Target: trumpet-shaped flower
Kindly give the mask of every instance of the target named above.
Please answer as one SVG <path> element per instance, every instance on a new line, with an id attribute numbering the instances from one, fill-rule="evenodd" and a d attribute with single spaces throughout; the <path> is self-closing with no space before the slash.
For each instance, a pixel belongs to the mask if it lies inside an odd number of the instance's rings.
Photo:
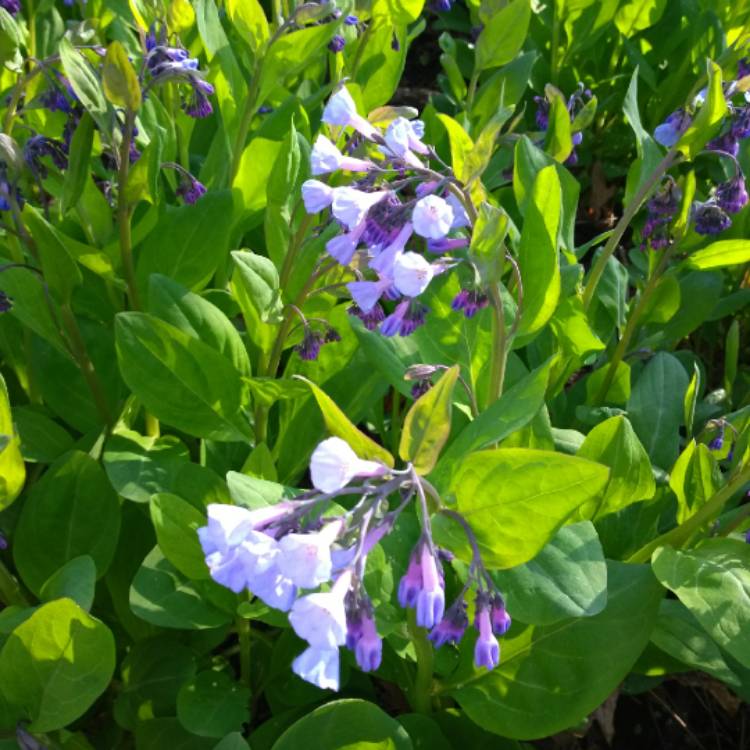
<path id="1" fill-rule="evenodd" d="M 332 213 L 337 220 L 349 229 L 352 230 L 363 222 L 369 210 L 387 195 L 387 191 L 365 192 L 346 186 L 334 189 L 332 204 Z"/>
<path id="2" fill-rule="evenodd" d="M 350 446 L 342 438 L 332 437 L 321 442 L 316 448 L 311 456 L 310 469 L 313 485 L 319 490 L 330 493 L 338 490 L 344 487 L 357 477 L 368 477 L 381 476 L 389 471 L 383 464 L 359 458 Z"/>
<path id="3" fill-rule="evenodd" d="M 302 197 L 307 213 L 312 214 L 316 213 L 329 207 L 333 201 L 334 189 L 325 183 L 314 179 L 308 179 L 301 185 Z"/>
<path id="4" fill-rule="evenodd" d="M 417 234 L 428 239 L 439 239 L 448 234 L 453 224 L 454 214 L 450 204 L 444 199 L 435 195 L 427 195 L 416 202 L 412 214 L 412 224 Z"/>
<path id="5" fill-rule="evenodd" d="M 372 168 L 372 163 L 363 159 L 343 155 L 329 139 L 322 135 L 318 135 L 312 149 L 311 158 L 311 172 L 315 176 L 340 170 L 346 170 L 356 172 L 366 172 Z"/>
<path id="6" fill-rule="evenodd" d="M 278 560 L 278 567 L 281 573 L 300 588 L 313 588 L 326 581 L 330 580 L 332 569 L 331 546 L 342 529 L 343 525 L 341 521 L 336 521 L 325 526 L 320 532 L 304 533 L 290 533 L 284 536 L 279 542 L 280 554 Z"/>
<path id="7" fill-rule="evenodd" d="M 346 643 L 347 628 L 345 598 L 351 583 L 352 572 L 348 570 L 342 573 L 334 584 L 330 592 L 317 592 L 297 599 L 291 609 L 289 620 L 297 635 L 306 640 L 313 648 L 326 649 L 334 649 Z"/>
<path id="8" fill-rule="evenodd" d="M 322 121 L 330 125 L 345 127 L 351 126 L 366 138 L 371 139 L 377 134 L 377 129 L 357 112 L 356 105 L 351 95 L 344 85 L 330 97 L 323 111 Z"/>
<path id="9" fill-rule="evenodd" d="M 306 681 L 322 689 L 328 689 L 336 691 L 339 689 L 339 648 L 317 648 L 311 646 L 294 659 L 292 666 L 293 672 Z"/>
<path id="10" fill-rule="evenodd" d="M 435 273 L 433 266 L 422 256 L 413 252 L 404 252 L 396 259 L 393 265 L 393 283 L 398 292 L 407 297 L 415 297 L 419 295 L 427 288 Z"/>

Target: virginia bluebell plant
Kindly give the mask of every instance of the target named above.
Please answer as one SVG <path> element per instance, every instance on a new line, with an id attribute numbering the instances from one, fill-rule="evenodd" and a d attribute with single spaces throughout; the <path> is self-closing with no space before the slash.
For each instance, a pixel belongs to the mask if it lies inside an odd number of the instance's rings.
<path id="1" fill-rule="evenodd" d="M 437 547 L 432 535 L 427 493 L 440 503 L 436 490 L 409 465 L 400 471 L 375 461 L 361 459 L 343 439 L 331 436 L 316 447 L 310 461 L 310 475 L 315 489 L 279 503 L 250 510 L 239 506 L 216 504 L 208 505 L 208 525 L 197 530 L 212 579 L 236 593 L 246 591 L 271 607 L 289 613 L 289 621 L 297 635 L 309 644 L 293 661 L 292 668 L 300 677 L 322 688 L 339 690 L 339 648 L 344 645 L 354 653 L 359 668 L 366 672 L 378 670 L 382 656 L 382 640 L 377 631 L 373 607 L 363 583 L 368 554 L 379 541 L 393 530 L 401 513 L 415 500 L 423 529 L 398 588 L 399 605 L 415 610 L 416 625 L 430 631 L 429 638 L 437 648 L 448 643 L 458 644 L 468 625 L 466 596 L 475 589 L 474 623 L 479 635 L 475 646 L 475 665 L 493 669 L 499 662 L 498 640 L 512 624 L 502 596 L 484 566 L 471 526 L 456 512 L 444 508 L 440 511 L 460 523 L 474 552 L 464 587 L 446 611 L 443 562 L 452 556 Z M 333 500 L 347 495 L 358 499 L 349 511 L 334 510 Z M 328 584 L 327 589 L 304 593 Z"/>

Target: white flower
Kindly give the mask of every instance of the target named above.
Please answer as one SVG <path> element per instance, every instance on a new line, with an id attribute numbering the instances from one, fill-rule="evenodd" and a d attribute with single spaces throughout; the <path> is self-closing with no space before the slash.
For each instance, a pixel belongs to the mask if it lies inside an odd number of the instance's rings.
<path id="1" fill-rule="evenodd" d="M 378 476 L 387 472 L 387 467 L 376 462 L 360 459 L 349 445 L 339 437 L 331 437 L 321 442 L 316 448 L 311 456 L 310 469 L 313 486 L 317 489 L 327 493 L 334 492 L 346 486 L 350 481 L 356 477 Z"/>
<path id="2" fill-rule="evenodd" d="M 302 196 L 306 211 L 310 214 L 316 213 L 330 206 L 333 200 L 334 193 L 334 189 L 319 180 L 309 179 L 303 183 L 301 188 Z"/>
<path id="3" fill-rule="evenodd" d="M 366 119 L 357 113 L 356 105 L 347 88 L 343 86 L 331 96 L 324 109 L 322 117 L 322 121 L 330 125 L 345 127 L 349 125 L 370 140 L 378 132 Z"/>
<path id="4" fill-rule="evenodd" d="M 322 649 L 309 647 L 293 660 L 292 667 L 293 672 L 306 681 L 322 689 L 330 689 L 335 691 L 339 690 L 339 648 L 329 649 Z"/>
<path id="5" fill-rule="evenodd" d="M 345 606 L 344 601 L 351 582 L 352 571 L 348 570 L 339 575 L 330 592 L 310 594 L 295 601 L 289 615 L 290 623 L 297 634 L 315 648 L 324 649 L 334 649 L 345 643 L 347 630 Z"/>
<path id="6" fill-rule="evenodd" d="M 424 154 L 429 153 L 429 149 L 422 143 L 421 138 L 424 133 L 424 124 L 420 121 L 412 122 L 403 117 L 398 117 L 389 124 L 384 137 L 387 148 L 390 153 L 416 166 L 421 166 L 421 162 L 415 157 L 413 152 Z"/>
<path id="7" fill-rule="evenodd" d="M 445 200 L 449 204 L 453 211 L 454 216 L 451 229 L 456 229 L 470 226 L 469 219 L 461 202 L 453 193 L 449 193 Z"/>
<path id="8" fill-rule="evenodd" d="M 317 136 L 311 154 L 311 172 L 315 176 L 336 171 L 340 169 L 358 172 L 367 172 L 373 167 L 372 163 L 355 157 L 344 156 L 328 138 L 322 135 Z"/>
<path id="9" fill-rule="evenodd" d="M 370 208 L 381 200 L 387 195 L 387 191 L 379 191 L 368 193 L 346 186 L 335 189 L 332 202 L 332 212 L 335 218 L 351 230 L 363 222 Z"/>
<path id="10" fill-rule="evenodd" d="M 451 228 L 454 217 L 453 209 L 447 201 L 435 195 L 427 195 L 419 200 L 415 205 L 412 215 L 412 224 L 417 234 L 428 239 L 439 239 L 447 235 Z"/>
<path id="11" fill-rule="evenodd" d="M 394 262 L 393 271 L 394 285 L 401 294 L 408 297 L 415 297 L 421 294 L 428 286 L 434 275 L 434 270 L 431 264 L 422 256 L 413 252 L 404 252 Z"/>
<path id="12" fill-rule="evenodd" d="M 331 579 L 332 569 L 331 546 L 342 529 L 342 521 L 336 521 L 325 526 L 320 532 L 304 533 L 289 533 L 279 541 L 280 554 L 278 560 L 278 565 L 280 572 L 297 586 L 301 588 L 314 588 Z"/>

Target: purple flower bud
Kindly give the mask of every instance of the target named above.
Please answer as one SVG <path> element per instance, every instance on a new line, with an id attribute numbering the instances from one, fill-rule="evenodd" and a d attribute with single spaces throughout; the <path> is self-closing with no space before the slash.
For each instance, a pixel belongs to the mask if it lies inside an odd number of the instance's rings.
<path id="1" fill-rule="evenodd" d="M 455 602 L 446 612 L 443 618 L 432 630 L 429 635 L 429 638 L 437 649 L 447 643 L 458 644 L 462 638 L 468 625 L 468 618 L 466 612 L 466 605 L 462 597 Z"/>
<path id="2" fill-rule="evenodd" d="M 432 388 L 432 382 L 428 379 L 427 379 L 417 381 L 412 387 L 411 390 L 411 395 L 414 400 L 418 399 Z"/>
<path id="3" fill-rule="evenodd" d="M 750 75 L 750 59 L 746 58 L 743 58 L 738 61 L 737 78 L 740 79 Z"/>
<path id="4" fill-rule="evenodd" d="M 538 128 L 543 131 L 547 130 L 549 123 L 549 115 L 550 105 L 546 98 L 541 96 L 535 96 L 533 101 L 537 104 L 537 109 L 535 115 L 535 121 Z"/>
<path id="5" fill-rule="evenodd" d="M 335 328 L 328 326 L 325 332 L 324 339 L 324 343 L 332 343 L 339 342 L 342 340 L 341 336 Z"/>
<path id="6" fill-rule="evenodd" d="M 194 87 L 192 96 L 189 102 L 183 106 L 184 111 L 191 117 L 200 119 L 210 116 L 213 111 L 212 105 L 204 93 L 196 87 Z"/>
<path id="7" fill-rule="evenodd" d="M 733 117 L 730 131 L 734 138 L 743 139 L 750 136 L 750 106 L 745 106 L 735 110 Z"/>
<path id="8" fill-rule="evenodd" d="M 469 243 L 468 238 L 459 237 L 461 238 L 443 238 L 435 240 L 427 240 L 427 248 L 430 253 L 441 254 L 454 250 L 461 249 L 468 247 Z"/>
<path id="9" fill-rule="evenodd" d="M 409 566 L 399 585 L 398 598 L 402 607 L 416 608 L 416 622 L 420 627 L 431 628 L 442 619 L 445 605 L 442 568 L 432 551 L 431 546 L 426 539 L 422 538 L 417 544 L 410 558 Z"/>
<path id="10" fill-rule="evenodd" d="M 0 7 L 4 8 L 8 13 L 14 16 L 20 11 L 20 0 L 0 0 Z"/>
<path id="11" fill-rule="evenodd" d="M 398 600 L 401 607 L 406 608 L 411 608 L 415 606 L 418 593 L 422 585 L 422 578 L 421 559 L 418 553 L 419 547 L 419 543 L 412 553 L 406 573 L 400 580 L 398 592 Z"/>
<path id="12" fill-rule="evenodd" d="M 748 195 L 746 189 L 744 176 L 738 173 L 735 177 L 720 185 L 716 188 L 715 195 L 715 199 L 719 207 L 728 213 L 738 213 L 748 202 Z"/>
<path id="13" fill-rule="evenodd" d="M 372 309 L 367 312 L 363 312 L 355 302 L 347 310 L 348 313 L 360 319 L 363 323 L 366 329 L 372 331 L 376 330 L 379 324 L 386 318 L 382 307 L 377 303 Z"/>
<path id="14" fill-rule="evenodd" d="M 0 550 L 4 550 L 8 549 L 9 545 L 9 543 L 7 538 L 1 531 L 0 533 Z M 0 298 L 3 294 L 2 291 L 1 293 L 0 291 Z"/>
<path id="15" fill-rule="evenodd" d="M 365 672 L 375 671 L 379 668 L 382 660 L 382 640 L 378 634 L 373 616 L 372 605 L 368 598 L 355 603 L 347 613 L 348 618 L 347 647 L 354 652 L 358 666 Z"/>
<path id="16" fill-rule="evenodd" d="M 497 636 L 503 636 L 509 630 L 512 621 L 506 610 L 504 600 L 499 594 L 495 594 L 491 600 L 491 604 L 490 615 L 493 633 Z"/>
<path id="17" fill-rule="evenodd" d="M 10 311 L 12 308 L 12 298 L 8 296 L 6 292 L 0 290 L 0 313 L 4 313 Z"/>
<path id="18" fill-rule="evenodd" d="M 381 326 L 380 331 L 382 335 L 389 337 L 396 335 L 405 336 L 411 335 L 418 327 L 424 324 L 426 312 L 429 309 L 415 300 L 406 299 L 399 303 L 393 313 L 385 318 Z"/>
<path id="19" fill-rule="evenodd" d="M 317 359 L 319 355 L 321 346 L 324 343 L 322 335 L 306 326 L 303 336 L 302 342 L 294 347 L 294 351 L 298 353 L 301 359 L 308 361 L 313 361 Z"/>
<path id="20" fill-rule="evenodd" d="M 196 203 L 207 191 L 204 185 L 196 179 L 191 177 L 190 179 L 182 181 L 176 191 L 178 196 L 182 197 L 186 204 L 192 205 Z"/>
<path id="21" fill-rule="evenodd" d="M 454 0 L 431 0 L 430 6 L 434 11 L 439 12 L 449 12 L 453 5 Z"/>
<path id="22" fill-rule="evenodd" d="M 340 53 L 344 49 L 346 42 L 345 38 L 343 36 L 336 34 L 338 35 L 334 35 L 328 45 L 329 50 L 334 53 Z"/>
<path id="23" fill-rule="evenodd" d="M 726 153 L 732 156 L 736 157 L 739 151 L 739 144 L 737 139 L 731 130 L 730 131 L 709 141 L 706 145 L 706 150 Z"/>
<path id="24" fill-rule="evenodd" d="M 664 123 L 660 124 L 654 131 L 654 139 L 660 144 L 668 148 L 670 148 L 678 142 L 683 133 L 687 130 L 690 125 L 692 118 L 684 109 L 680 108 L 668 116 Z"/>
<path id="25" fill-rule="evenodd" d="M 344 20 L 344 24 L 350 26 L 356 26 L 359 22 L 359 18 L 355 15 L 347 15 Z"/>
<path id="26" fill-rule="evenodd" d="M 490 670 L 495 668 L 499 663 L 500 650 L 498 642 L 493 632 L 488 597 L 484 594 L 477 594 L 475 626 L 480 633 L 475 645 L 474 660 L 477 667 L 485 667 Z"/>
<path id="27" fill-rule="evenodd" d="M 727 213 L 714 201 L 710 200 L 703 203 L 697 202 L 693 204 L 692 212 L 696 233 L 704 235 L 713 235 L 721 233 L 731 225 L 731 220 Z"/>
<path id="28" fill-rule="evenodd" d="M 708 448 L 713 451 L 717 451 L 722 449 L 724 442 L 723 434 L 719 434 L 710 441 L 708 445 Z"/>
<path id="29" fill-rule="evenodd" d="M 451 304 L 451 308 L 455 311 L 463 311 L 466 318 L 471 318 L 481 309 L 488 306 L 489 302 L 488 296 L 484 293 L 477 290 L 472 290 L 462 289 L 454 298 Z"/>

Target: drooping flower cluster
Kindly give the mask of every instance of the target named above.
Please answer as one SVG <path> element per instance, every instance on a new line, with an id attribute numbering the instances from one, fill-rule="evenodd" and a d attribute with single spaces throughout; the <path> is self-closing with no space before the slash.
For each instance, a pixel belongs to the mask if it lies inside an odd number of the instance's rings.
<path id="1" fill-rule="evenodd" d="M 670 244 L 670 237 L 669 228 L 680 206 L 681 192 L 675 181 L 669 176 L 664 185 L 647 203 L 647 219 L 641 231 L 642 243 L 642 250 L 647 244 L 654 250 L 663 249 Z"/>
<path id="2" fill-rule="evenodd" d="M 212 579 L 237 593 L 246 590 L 270 606 L 289 613 L 289 621 L 297 635 L 309 644 L 293 661 L 292 670 L 302 678 L 322 688 L 339 689 L 340 646 L 345 646 L 354 653 L 357 664 L 364 672 L 378 670 L 382 657 L 382 639 L 377 631 L 374 606 L 363 584 L 368 553 L 393 527 L 400 514 L 415 497 L 419 500 L 423 529 L 397 593 L 401 606 L 415 608 L 417 624 L 431 630 L 430 638 L 437 646 L 459 641 L 467 625 L 464 598 L 472 584 L 477 587 L 475 624 L 479 634 L 474 656 L 478 666 L 495 667 L 500 657 L 496 636 L 504 633 L 510 625 L 501 597 L 481 564 L 469 526 L 461 520 L 476 553 L 459 600 L 446 612 L 442 561 L 449 556 L 433 544 L 423 482 L 410 466 L 398 471 L 381 463 L 360 458 L 344 440 L 335 436 L 320 443 L 311 456 L 310 473 L 314 489 L 291 500 L 253 509 L 221 504 L 208 505 L 208 524 L 197 531 Z M 358 497 L 352 509 L 333 516 L 324 514 L 332 499 L 344 495 Z M 398 498 L 398 507 L 390 508 L 390 496 Z"/>
<path id="3" fill-rule="evenodd" d="M 407 336 L 423 324 L 428 310 L 420 298 L 435 277 L 456 265 L 462 259 L 449 255 L 468 247 L 469 240 L 465 230 L 470 224 L 460 185 L 450 173 L 442 174 L 431 169 L 428 162 L 435 154 L 423 141 L 423 122 L 399 116 L 391 120 L 383 131 L 358 113 L 352 95 L 342 86 L 328 101 L 321 119 L 345 142 L 341 149 L 325 135 L 319 135 L 312 149 L 311 170 L 314 177 L 302 185 L 302 196 L 306 211 L 311 214 L 327 210 L 342 231 L 327 242 L 326 252 L 342 266 L 352 266 L 356 279 L 346 285 L 353 301 L 350 313 L 360 318 L 369 330 L 379 329 L 384 336 Z M 453 307 L 470 316 L 487 303 L 481 291 L 470 290 L 475 305 L 464 301 L 465 295 L 460 295 Z M 335 186 L 319 177 L 346 170 L 360 175 L 349 184 Z"/>
<path id="4" fill-rule="evenodd" d="M 738 103 L 732 100 L 740 92 L 738 82 L 747 75 L 748 61 L 743 59 L 738 64 L 737 79 L 725 82 L 723 90 L 729 113 L 719 134 L 706 144 L 706 150 L 731 159 L 735 173 L 733 177 L 715 187 L 705 201 L 695 201 L 691 208 L 691 217 L 696 234 L 715 235 L 729 228 L 732 223 L 731 215 L 739 212 L 748 202 L 744 176 L 737 159 L 741 141 L 750 137 L 750 105 L 747 92 L 743 94 L 744 101 Z M 695 97 L 690 109 L 680 108 L 671 114 L 654 131 L 654 139 L 662 145 L 670 148 L 676 145 L 692 123 L 695 110 L 704 105 L 707 93 L 705 89 Z M 668 241 L 663 231 L 656 231 L 656 237 L 650 241 L 653 248 L 666 245 Z M 665 222 L 648 224 L 653 220 L 649 205 L 649 217 L 646 226 L 655 230 L 663 230 Z M 644 239 L 651 236 L 644 227 Z"/>

